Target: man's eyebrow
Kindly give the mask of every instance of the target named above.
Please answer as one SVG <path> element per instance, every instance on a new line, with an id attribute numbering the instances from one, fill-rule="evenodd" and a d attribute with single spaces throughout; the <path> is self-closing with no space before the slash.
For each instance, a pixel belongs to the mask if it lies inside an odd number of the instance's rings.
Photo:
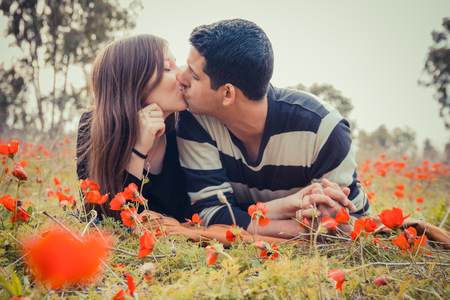
<path id="1" fill-rule="evenodd" d="M 190 66 L 188 66 L 192 73 L 197 77 L 199 77 Z"/>

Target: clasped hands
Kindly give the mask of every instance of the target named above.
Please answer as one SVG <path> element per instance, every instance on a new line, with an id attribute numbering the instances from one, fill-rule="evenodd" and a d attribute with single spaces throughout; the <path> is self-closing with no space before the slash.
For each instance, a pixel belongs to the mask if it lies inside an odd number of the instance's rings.
<path id="1" fill-rule="evenodd" d="M 322 179 L 323 186 L 318 183 L 314 183 L 294 194 L 285 198 L 285 210 L 289 218 L 295 217 L 300 220 L 306 218 L 311 225 L 311 220 L 314 214 L 315 216 L 315 224 L 319 224 L 324 216 L 335 218 L 337 213 L 341 211 L 341 208 L 345 208 L 350 211 L 356 211 L 356 206 L 347 198 L 351 190 L 347 187 L 341 189 L 338 184 L 333 183 L 326 179 Z M 353 229 L 351 225 L 339 225 L 340 229 L 346 232 L 349 232 Z"/>

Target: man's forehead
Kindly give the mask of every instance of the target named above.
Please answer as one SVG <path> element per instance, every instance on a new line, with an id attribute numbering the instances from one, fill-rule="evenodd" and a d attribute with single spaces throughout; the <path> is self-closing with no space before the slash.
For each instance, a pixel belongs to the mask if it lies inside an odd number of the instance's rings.
<path id="1" fill-rule="evenodd" d="M 197 71 L 201 71 L 203 68 L 205 60 L 203 56 L 201 56 L 199 52 L 194 48 L 196 47 L 191 46 L 191 47 L 187 60 L 188 65 L 195 68 L 193 69 Z"/>

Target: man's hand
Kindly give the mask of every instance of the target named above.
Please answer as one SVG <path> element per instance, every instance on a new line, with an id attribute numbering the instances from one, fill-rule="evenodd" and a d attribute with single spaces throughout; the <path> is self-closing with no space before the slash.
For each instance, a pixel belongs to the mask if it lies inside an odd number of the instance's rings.
<path id="1" fill-rule="evenodd" d="M 351 211 L 356 211 L 356 206 L 346 197 L 350 194 L 350 189 L 346 187 L 341 189 L 338 184 L 331 182 L 324 178 L 322 181 L 324 189 L 314 188 L 311 191 L 311 193 L 316 194 L 320 194 L 326 196 L 331 201 L 317 202 L 313 201 L 318 198 L 314 197 L 304 198 L 301 205 L 301 209 L 296 212 L 296 217 L 300 219 L 306 218 L 311 219 L 314 213 L 316 217 L 321 217 L 328 216 L 335 219 L 336 214 L 344 207 Z"/>
<path id="2" fill-rule="evenodd" d="M 323 188 L 319 183 L 315 183 L 302 189 L 298 192 L 292 195 L 282 198 L 271 201 L 265 203 L 268 208 L 268 212 L 267 217 L 275 220 L 278 219 L 278 220 L 289 219 L 297 216 L 297 212 L 300 210 L 304 210 L 309 209 L 314 207 L 314 205 L 324 204 L 332 207 L 336 205 L 336 201 L 333 200 L 328 196 L 324 193 Z"/>

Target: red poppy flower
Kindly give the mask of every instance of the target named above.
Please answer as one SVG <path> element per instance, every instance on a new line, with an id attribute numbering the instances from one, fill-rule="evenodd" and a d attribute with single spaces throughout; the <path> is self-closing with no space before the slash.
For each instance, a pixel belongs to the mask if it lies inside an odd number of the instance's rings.
<path id="1" fill-rule="evenodd" d="M 210 265 L 214 264 L 217 260 L 220 255 L 220 253 L 216 250 L 214 246 L 208 246 L 204 249 L 206 250 L 209 251 L 207 255 L 207 264 Z"/>
<path id="2" fill-rule="evenodd" d="M 350 218 L 349 214 L 347 212 L 344 208 L 341 208 L 341 211 L 338 213 L 337 214 L 335 219 L 337 223 L 343 224 L 347 224 L 349 222 Z"/>
<path id="3" fill-rule="evenodd" d="M 402 224 L 404 220 L 410 216 L 410 214 L 405 217 L 403 217 L 403 212 L 400 208 L 396 208 L 394 206 L 392 210 L 385 210 L 381 212 L 380 217 L 382 223 L 387 227 L 393 229 L 397 228 Z"/>
<path id="4" fill-rule="evenodd" d="M 86 192 L 92 191 L 96 190 L 96 192 L 99 188 L 99 185 L 92 180 L 88 178 L 84 180 L 81 180 L 80 186 L 83 191 Z"/>
<path id="5" fill-rule="evenodd" d="M 55 185 L 58 189 L 62 188 L 62 186 L 58 178 L 56 177 L 54 177 L 53 180 Z"/>
<path id="6" fill-rule="evenodd" d="M 198 214 L 194 214 L 192 217 L 192 220 L 188 219 L 185 218 L 186 221 L 190 224 L 197 225 L 195 224 L 202 225 L 203 219 L 199 219 L 199 218 Z"/>
<path id="7" fill-rule="evenodd" d="M 377 168 L 376 171 L 378 174 L 384 177 L 387 173 L 385 169 L 381 168 Z"/>
<path id="8" fill-rule="evenodd" d="M 342 291 L 342 286 L 345 280 L 345 275 L 343 271 L 341 270 L 331 270 L 328 275 L 327 278 L 331 278 L 337 282 L 336 286 L 336 290 L 338 290 Z"/>
<path id="9" fill-rule="evenodd" d="M 305 227 L 310 225 L 307 219 L 306 218 L 302 218 L 304 219 L 300 222 L 300 227 L 303 228 L 307 228 Z"/>
<path id="10" fill-rule="evenodd" d="M 107 194 L 102 196 L 97 190 L 93 190 L 85 193 L 85 198 L 88 203 L 92 203 L 101 205 L 107 201 L 109 194 L 108 192 Z"/>
<path id="11" fill-rule="evenodd" d="M 266 260 L 273 260 L 279 256 L 279 253 L 276 251 L 278 250 L 276 245 L 273 245 L 270 250 L 265 250 L 261 251 L 260 256 L 262 258 Z"/>
<path id="12" fill-rule="evenodd" d="M 414 200 L 418 203 L 423 203 L 424 201 L 424 197 L 419 197 Z"/>
<path id="13" fill-rule="evenodd" d="M 49 231 L 39 239 L 33 238 L 24 242 L 28 253 L 27 257 L 29 266 L 34 270 L 39 280 L 45 283 L 52 283 L 52 288 L 56 289 L 65 284 L 74 285 L 85 282 L 92 279 L 99 272 L 98 268 L 102 262 L 107 256 L 107 251 L 108 243 L 101 236 L 79 237 L 83 242 L 82 243 L 66 232 L 57 228 Z"/>
<path id="14" fill-rule="evenodd" d="M 398 184 L 394 186 L 399 190 L 404 190 L 404 185 L 402 184 Z"/>
<path id="15" fill-rule="evenodd" d="M 130 227 L 134 226 L 136 224 L 138 217 L 137 213 L 135 208 L 128 208 L 121 212 L 121 216 L 123 224 Z"/>
<path id="16" fill-rule="evenodd" d="M 335 230 L 337 228 L 338 224 L 335 219 L 331 218 L 327 216 L 325 216 L 322 220 L 322 225 L 329 230 Z"/>
<path id="17" fill-rule="evenodd" d="M 351 238 L 352 242 L 353 241 L 358 238 L 359 238 L 360 233 L 364 230 L 364 227 L 362 226 L 355 226 L 353 231 L 351 233 L 352 240 Z"/>
<path id="18" fill-rule="evenodd" d="M 253 245 L 262 250 L 266 249 L 265 248 L 265 243 L 266 245 L 265 241 L 261 240 L 257 240 L 259 241 L 256 241 Z"/>
<path id="19" fill-rule="evenodd" d="M 8 211 L 15 211 L 16 205 L 16 200 L 11 197 L 10 195 L 4 194 L 0 199 L 0 203 L 3 204 Z"/>
<path id="20" fill-rule="evenodd" d="M 408 243 L 408 242 L 405 236 L 403 234 L 401 235 L 396 238 L 392 239 L 392 242 L 396 245 L 400 247 L 403 247 L 407 245 Z"/>
<path id="21" fill-rule="evenodd" d="M 375 284 L 378 286 L 387 285 L 387 278 L 386 276 L 382 276 L 380 277 L 375 280 Z"/>
<path id="22" fill-rule="evenodd" d="M 14 141 L 10 141 L 7 145 L 5 144 L 1 144 L 0 147 L 0 154 L 6 155 L 12 157 L 17 153 L 18 149 L 19 142 Z"/>
<path id="23" fill-rule="evenodd" d="M 142 204 L 144 204 L 143 200 L 145 200 L 139 192 L 136 184 L 135 183 L 131 183 L 128 187 L 126 187 L 123 193 L 125 198 L 128 200 L 136 201 Z"/>
<path id="24" fill-rule="evenodd" d="M 383 153 L 383 154 L 380 155 L 380 158 L 383 159 L 387 156 L 387 155 Z"/>
<path id="25" fill-rule="evenodd" d="M 404 230 L 405 235 L 408 241 L 408 242 L 412 242 L 417 236 L 417 230 L 413 227 L 410 226 L 409 228 Z"/>
<path id="26" fill-rule="evenodd" d="M 111 200 L 110 205 L 110 209 L 113 210 L 122 210 L 122 208 L 126 203 L 126 199 L 123 194 L 124 193 L 119 193 L 117 194 L 116 194 L 115 198 Z"/>
<path id="27" fill-rule="evenodd" d="M 14 166 L 14 168 L 12 172 L 12 175 L 21 181 L 27 181 L 28 177 L 28 176 L 24 169 L 20 163 L 15 163 Z"/>
<path id="28" fill-rule="evenodd" d="M 146 232 L 139 238 L 141 248 L 139 252 L 138 257 L 141 258 L 146 256 L 152 253 L 154 246 L 156 242 L 155 239 L 151 233 L 147 232 Z"/>
<path id="29" fill-rule="evenodd" d="M 374 232 L 377 228 L 376 222 L 368 218 L 361 217 L 361 218 L 355 221 L 355 228 L 359 226 L 363 228 L 362 229 L 366 231 L 366 235 L 371 232 Z"/>
<path id="30" fill-rule="evenodd" d="M 424 235 L 417 237 L 414 241 L 414 246 L 417 248 L 421 247 L 419 246 L 423 246 L 425 245 L 427 240 L 427 236 L 425 235 Z"/>
<path id="31" fill-rule="evenodd" d="M 17 221 L 22 221 L 25 223 L 26 223 L 30 216 L 30 214 L 24 210 L 19 206 L 17 210 L 17 213 L 14 213 L 13 217 L 11 219 L 11 223 L 13 224 Z"/>
<path id="32" fill-rule="evenodd" d="M 237 237 L 242 238 L 242 234 L 241 233 L 243 229 L 239 227 L 235 227 L 234 225 L 235 224 L 231 225 L 231 230 L 228 230 L 226 233 L 226 239 L 231 242 L 236 240 Z"/>
<path id="33" fill-rule="evenodd" d="M 395 196 L 399 198 L 403 198 L 404 197 L 404 193 L 402 191 L 398 190 L 394 192 Z"/>
<path id="34" fill-rule="evenodd" d="M 265 204 L 261 202 L 257 202 L 257 204 L 252 204 L 254 205 L 249 206 L 248 211 L 249 215 L 254 219 L 259 221 L 258 222 L 259 226 L 263 227 L 267 225 L 270 221 L 270 219 L 264 216 L 268 213 L 268 209 Z"/>
<path id="35" fill-rule="evenodd" d="M 132 298 L 135 290 L 135 285 L 132 276 L 127 273 L 127 280 L 128 290 L 122 290 L 112 299 L 115 300 L 125 300 L 129 298 L 124 295 L 126 295 L 131 296 Z"/>

